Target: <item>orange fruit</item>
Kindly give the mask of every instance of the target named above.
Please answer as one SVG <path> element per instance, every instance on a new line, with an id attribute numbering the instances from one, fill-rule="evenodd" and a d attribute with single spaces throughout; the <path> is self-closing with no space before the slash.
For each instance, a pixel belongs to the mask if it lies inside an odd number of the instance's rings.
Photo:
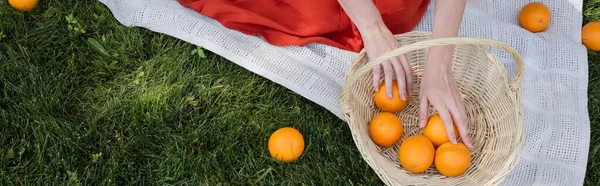
<path id="1" fill-rule="evenodd" d="M 387 112 L 383 112 L 373 117 L 369 125 L 369 134 L 372 140 L 377 144 L 381 146 L 388 147 L 393 145 L 397 143 L 401 139 L 403 132 L 403 126 L 401 120 L 395 115 L 391 113 Z"/>
<path id="2" fill-rule="evenodd" d="M 37 5 L 39 1 L 40 0 L 8 0 L 10 6 L 17 10 L 25 12 L 28 12 L 34 9 Z"/>
<path id="3" fill-rule="evenodd" d="M 448 137 L 446 129 L 444 124 L 439 115 L 440 114 L 435 114 L 431 116 L 430 116 L 428 120 L 427 125 L 422 129 L 423 133 L 423 135 L 429 139 L 433 144 L 436 148 L 443 144 L 450 141 Z M 454 125 L 454 130 L 455 138 L 458 138 L 458 133 L 456 125 L 452 124 Z"/>
<path id="4" fill-rule="evenodd" d="M 421 173 L 427 170 L 432 164 L 434 160 L 435 151 L 432 142 L 424 136 L 420 135 L 417 135 L 406 138 L 401 144 L 398 153 L 399 158 L 400 162 L 404 168 L 406 170 L 413 173 Z"/>
<path id="5" fill-rule="evenodd" d="M 445 143 L 438 148 L 435 153 L 435 165 L 437 170 L 443 175 L 449 177 L 458 176 L 464 173 L 468 168 L 470 164 L 471 160 L 470 150 L 461 142 L 457 143 L 457 145 L 453 145 L 453 144 L 449 142 Z"/>
<path id="6" fill-rule="evenodd" d="M 600 21 L 595 21 L 597 22 L 590 22 L 585 25 L 582 29 L 581 38 L 582 36 L 582 43 L 590 50 L 595 52 L 600 51 Z"/>
<path id="7" fill-rule="evenodd" d="M 302 134 L 297 130 L 293 128 L 289 127 L 284 127 L 275 131 L 270 137 L 268 143 L 268 147 L 271 157 L 284 162 L 292 162 L 300 157 L 304 150 L 304 140 Z"/>
<path id="8" fill-rule="evenodd" d="M 540 32 L 546 29 L 549 24 L 551 16 L 550 17 L 550 12 L 546 5 L 538 2 L 533 2 L 526 5 L 521 9 L 518 17 L 519 21 L 521 27 L 531 32 Z"/>
<path id="9" fill-rule="evenodd" d="M 408 94 L 406 94 L 406 100 L 402 100 L 400 97 L 398 90 L 398 85 L 396 80 L 392 80 L 392 97 L 391 99 L 387 97 L 386 88 L 385 83 L 382 83 L 379 88 L 379 91 L 374 94 L 374 100 L 376 105 L 381 111 L 386 112 L 393 112 L 391 113 L 397 112 L 401 110 L 405 107 L 407 103 L 409 98 Z"/>

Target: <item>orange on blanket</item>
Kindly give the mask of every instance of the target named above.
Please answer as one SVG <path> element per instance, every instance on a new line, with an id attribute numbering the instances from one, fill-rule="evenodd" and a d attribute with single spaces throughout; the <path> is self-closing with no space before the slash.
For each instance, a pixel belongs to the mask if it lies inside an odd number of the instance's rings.
<path id="1" fill-rule="evenodd" d="M 521 27 L 531 32 L 540 32 L 545 30 L 549 24 L 551 18 L 549 9 L 543 4 L 538 2 L 533 2 L 524 6 L 521 10 L 518 17 L 519 21 Z"/>

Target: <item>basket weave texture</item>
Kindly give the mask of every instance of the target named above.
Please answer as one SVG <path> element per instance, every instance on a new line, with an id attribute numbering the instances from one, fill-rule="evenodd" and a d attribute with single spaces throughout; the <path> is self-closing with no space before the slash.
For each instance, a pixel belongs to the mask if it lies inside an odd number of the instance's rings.
<path id="1" fill-rule="evenodd" d="M 340 100 L 342 109 L 356 145 L 365 160 L 385 184 L 390 185 L 498 185 L 516 165 L 523 145 L 524 127 L 523 110 L 519 95 L 520 87 L 523 75 L 523 60 L 516 50 L 505 44 L 497 41 L 486 39 L 462 37 L 435 39 L 431 39 L 431 33 L 415 31 L 395 36 L 401 47 L 385 54 L 376 59 L 369 61 L 365 51 L 361 51 L 347 72 Z M 465 173 L 456 177 L 445 177 L 438 172 L 433 164 L 426 172 L 419 174 L 413 174 L 403 169 L 398 157 L 399 144 L 408 137 L 423 134 L 418 124 L 419 99 L 418 92 L 427 57 L 428 48 L 441 45 L 455 45 L 452 67 L 452 71 L 463 98 L 468 120 L 468 135 L 473 145 L 471 152 L 471 164 Z M 380 147 L 372 141 L 369 135 L 368 126 L 371 119 L 382 111 L 374 104 L 373 94 L 372 73 L 373 67 L 385 61 L 403 54 L 407 57 L 413 70 L 414 90 L 412 96 L 403 110 L 395 114 L 402 120 L 404 130 L 402 138 L 398 143 L 391 147 Z M 514 58 L 516 65 L 516 72 L 513 78 L 509 79 L 505 68 L 492 51 L 494 48 L 502 50 Z M 435 110 L 430 106 L 429 115 L 434 114 Z"/>

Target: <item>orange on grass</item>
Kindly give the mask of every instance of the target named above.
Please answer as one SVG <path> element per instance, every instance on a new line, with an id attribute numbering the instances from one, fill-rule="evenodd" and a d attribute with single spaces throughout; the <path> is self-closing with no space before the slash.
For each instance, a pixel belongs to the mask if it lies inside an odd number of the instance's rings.
<path id="1" fill-rule="evenodd" d="M 582 39 L 582 42 L 589 50 L 597 52 L 600 51 L 600 21 L 595 21 L 597 22 L 590 22 L 583 26 L 581 35 Z"/>
<path id="2" fill-rule="evenodd" d="M 470 150 L 462 143 L 458 141 L 457 145 L 453 145 L 453 144 L 449 142 L 443 144 L 436 150 L 435 157 L 435 165 L 437 170 L 443 175 L 448 177 L 452 177 L 462 175 L 468 168 L 470 164 L 471 160 Z"/>
<path id="3" fill-rule="evenodd" d="M 423 133 L 423 135 L 429 139 L 433 144 L 436 148 L 443 144 L 450 141 L 448 137 L 446 129 L 444 124 L 439 115 L 440 114 L 435 114 L 431 116 L 430 116 L 428 120 L 427 125 L 422 129 Z M 454 130 L 455 138 L 458 138 L 458 133 L 456 125 L 452 124 L 454 125 Z"/>
<path id="4" fill-rule="evenodd" d="M 521 9 L 518 17 L 519 21 L 521 27 L 531 32 L 540 32 L 546 29 L 549 24 L 551 16 L 550 17 L 550 12 L 546 5 L 538 2 L 533 2 L 526 5 Z"/>
<path id="5" fill-rule="evenodd" d="M 413 173 L 421 173 L 427 170 L 432 164 L 434 160 L 435 152 L 433 144 L 424 136 L 420 135 L 417 135 L 406 138 L 401 144 L 398 153 L 399 158 L 400 162 L 404 168 L 406 170 Z"/>
<path id="6" fill-rule="evenodd" d="M 377 107 L 381 110 L 385 112 L 393 112 L 391 113 L 397 112 L 401 110 L 405 107 L 407 103 L 409 98 L 408 94 L 406 94 L 406 100 L 402 100 L 400 97 L 398 89 L 398 85 L 397 80 L 393 80 L 392 83 L 392 97 L 391 99 L 387 97 L 386 88 L 385 83 L 382 83 L 379 88 L 379 91 L 374 94 L 374 100 Z"/>
<path id="7" fill-rule="evenodd" d="M 304 140 L 302 134 L 297 130 L 293 128 L 289 127 L 284 127 L 275 131 L 270 137 L 268 143 L 268 148 L 271 156 L 276 159 L 285 162 L 292 162 L 300 157 L 304 150 Z"/>
<path id="8" fill-rule="evenodd" d="M 40 0 L 8 0 L 10 6 L 17 10 L 25 12 L 28 12 L 34 9 L 37 5 L 39 1 Z"/>
<path id="9" fill-rule="evenodd" d="M 377 144 L 381 146 L 388 147 L 393 145 L 397 143 L 401 139 L 403 132 L 403 126 L 401 120 L 395 115 L 391 113 L 387 112 L 382 112 L 373 117 L 369 125 L 369 134 L 372 140 Z"/>

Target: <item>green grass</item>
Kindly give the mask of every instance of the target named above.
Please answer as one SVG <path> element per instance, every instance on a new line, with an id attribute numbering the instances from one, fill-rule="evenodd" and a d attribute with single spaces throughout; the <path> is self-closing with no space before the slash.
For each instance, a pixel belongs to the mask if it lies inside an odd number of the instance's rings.
<path id="1" fill-rule="evenodd" d="M 600 185 L 600 107 L 600 53 L 588 51 L 589 78 L 588 93 L 588 107 L 591 131 L 590 136 L 590 143 L 586 176 L 584 183 L 586 185 Z M 592 21 L 600 21 L 600 0 L 584 0 L 583 13 L 584 21 L 582 25 Z"/>
<path id="2" fill-rule="evenodd" d="M 324 109 L 289 90 L 206 51 L 207 58 L 189 54 L 197 47 L 167 35 L 155 33 L 143 28 L 131 28 L 120 25 L 105 6 L 95 0 L 46 0 L 32 13 L 25 14 L 14 11 L 5 1 L 0 1 L 0 185 L 69 185 L 73 184 L 94 185 L 189 185 L 206 184 L 265 185 L 280 184 L 343 185 L 353 184 L 376 185 L 383 183 L 360 157 L 346 124 Z M 599 137 L 600 55 L 590 52 L 590 113 L 592 124 L 592 136 L 586 184 L 600 185 Z M 306 149 L 300 161 L 288 164 L 276 162 L 269 156 L 266 145 L 269 136 L 275 129 L 291 125 L 303 132 L 306 142 Z M 600 20 L 600 0 L 585 1 L 585 21 Z M 87 43 L 89 38 L 97 40 L 104 49 L 98 49 Z M 67 21 L 67 15 L 73 15 L 77 23 Z M 85 34 L 68 28 L 84 29 Z"/>
<path id="3" fill-rule="evenodd" d="M 187 184 L 192 185 L 207 183 L 260 184 L 379 184 L 379 180 L 360 157 L 345 123 L 323 109 L 289 90 L 206 51 L 207 58 L 202 59 L 197 55 L 189 55 L 197 47 L 166 35 L 155 33 L 142 28 L 131 28 L 120 25 L 105 6 L 94 0 L 81 1 L 77 0 L 61 1 L 43 1 L 34 12 L 25 15 L 12 10 L 3 0 L 0 6 L 0 31 L 4 36 L 0 41 L 0 168 L 0 185 L 23 185 L 51 183 L 66 184 L 73 183 L 106 185 Z M 306 150 L 300 161 L 286 165 L 273 160 L 267 150 L 267 139 L 274 130 L 290 125 L 303 132 L 306 142 Z M 95 38 L 105 49 L 101 52 L 87 42 L 88 38 Z M 65 17 L 72 14 L 78 23 L 69 23 Z M 84 29 L 85 33 L 69 30 L 69 26 Z"/>

